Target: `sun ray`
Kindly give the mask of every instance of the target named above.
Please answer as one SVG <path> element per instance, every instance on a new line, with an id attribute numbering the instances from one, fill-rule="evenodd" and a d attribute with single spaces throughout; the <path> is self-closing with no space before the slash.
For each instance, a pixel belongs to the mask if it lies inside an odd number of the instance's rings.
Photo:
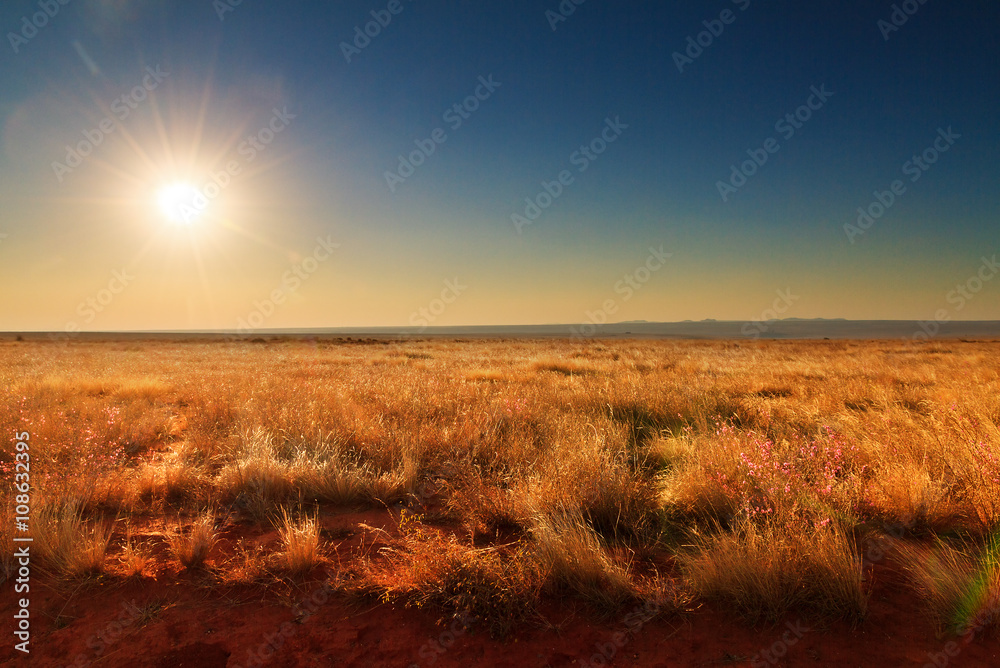
<path id="1" fill-rule="evenodd" d="M 215 69 L 215 58 L 213 58 L 213 63 L 209 66 L 204 87 L 202 93 L 197 120 L 195 125 L 193 138 L 190 150 L 189 160 L 192 164 L 196 163 L 198 155 L 202 147 L 202 140 L 211 105 L 212 97 L 212 83 L 214 79 Z"/>

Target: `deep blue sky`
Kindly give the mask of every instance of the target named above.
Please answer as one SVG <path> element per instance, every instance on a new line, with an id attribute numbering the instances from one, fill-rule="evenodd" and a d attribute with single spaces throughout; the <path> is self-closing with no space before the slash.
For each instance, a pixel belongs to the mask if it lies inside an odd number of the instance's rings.
<path id="1" fill-rule="evenodd" d="M 760 316 L 786 288 L 797 297 L 782 315 L 802 317 L 904 318 L 1000 319 L 999 279 L 958 301 L 952 291 L 968 282 L 999 249 L 1000 156 L 1000 10 L 996 3 L 928 1 L 885 41 L 877 23 L 893 14 L 891 2 L 585 2 L 553 31 L 545 12 L 559 10 L 557 0 L 486 1 L 462 4 L 413 0 L 348 64 L 340 46 L 389 2 L 243 2 L 221 20 L 212 1 L 73 0 L 15 52 L 7 35 L 38 9 L 37 2 L 7 0 L 0 9 L 0 117 L 4 151 L 0 160 L 0 329 L 235 327 L 255 312 L 263 327 L 409 325 L 457 278 L 464 289 L 429 325 L 583 322 L 613 301 L 611 320 L 751 319 Z M 169 225 L 155 206 L 158 189 L 175 180 L 202 186 L 234 158 L 244 168 L 192 225 Z M 52 165 L 111 113 L 111 102 L 140 83 L 147 65 L 170 74 L 78 167 L 58 181 Z M 384 173 L 441 126 L 449 138 L 392 193 Z M 717 184 L 771 136 L 781 148 L 725 202 Z M 575 179 L 539 218 L 517 232 L 511 218 L 567 168 Z M 736 18 L 681 74 L 672 57 L 725 9 Z M 906 192 L 864 234 L 844 228 L 897 178 L 905 182 Z M 455 131 L 441 116 L 490 76 L 502 85 Z M 961 137 L 914 183 L 901 169 L 949 127 Z M 805 104 L 814 85 L 834 93 L 789 140 L 776 131 L 775 122 Z M 583 173 L 570 155 L 600 135 L 608 117 L 629 126 Z M 241 140 L 267 126 L 275 108 L 295 116 L 252 160 L 238 151 Z M 282 276 L 315 249 L 319 236 L 341 245 L 294 287 Z M 634 291 L 618 282 L 644 266 L 659 247 L 671 257 Z M 99 309 L 85 307 L 123 267 L 133 277 Z M 271 313 L 266 302 L 276 288 L 283 296 Z"/>

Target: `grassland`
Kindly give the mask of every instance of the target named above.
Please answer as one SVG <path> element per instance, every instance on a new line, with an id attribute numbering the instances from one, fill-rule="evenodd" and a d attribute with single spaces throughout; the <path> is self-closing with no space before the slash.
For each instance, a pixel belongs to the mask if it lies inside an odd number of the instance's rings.
<path id="1" fill-rule="evenodd" d="M 703 604 L 756 623 L 776 620 L 791 612 L 864 626 L 877 565 L 891 564 L 943 633 L 960 633 L 972 623 L 994 620 L 1000 601 L 1000 344 L 948 340 L 917 347 L 891 342 L 468 341 L 425 341 L 0 343 L 0 464 L 4 479 L 0 528 L 5 575 L 13 574 L 14 434 L 30 433 L 32 529 L 36 564 L 55 586 L 169 577 L 195 571 L 208 586 L 274 587 L 297 578 L 331 578 L 339 595 L 472 614 L 498 636 L 539 621 L 542 600 L 575 598 L 598 615 L 611 615 L 654 599 L 661 614 L 683 615 Z M 323 528 L 329 516 L 366 510 L 383 510 L 391 522 L 338 533 Z M 254 530 L 276 532 L 267 544 L 236 538 Z"/>

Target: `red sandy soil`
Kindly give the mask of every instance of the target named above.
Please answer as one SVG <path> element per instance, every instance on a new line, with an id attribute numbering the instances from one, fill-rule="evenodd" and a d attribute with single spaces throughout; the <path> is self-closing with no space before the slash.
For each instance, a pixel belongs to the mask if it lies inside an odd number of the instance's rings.
<path id="1" fill-rule="evenodd" d="M 658 617 L 627 634 L 630 609 L 611 621 L 601 621 L 585 605 L 572 601 L 546 600 L 542 612 L 546 622 L 518 628 L 505 641 L 493 640 L 484 626 L 473 622 L 466 632 L 456 621 L 452 635 L 440 612 L 349 600 L 334 593 L 308 617 L 297 616 L 292 607 L 320 591 L 322 575 L 282 591 L 257 587 L 206 586 L 203 576 L 181 573 L 161 563 L 158 572 L 140 580 L 54 586 L 37 572 L 32 574 L 30 602 L 32 640 L 30 656 L 17 652 L 9 630 L 0 653 L 0 665 L 121 668 L 227 668 L 321 666 L 439 666 L 580 667 L 594 665 L 668 667 L 754 666 L 809 667 L 956 666 L 1000 666 L 1000 631 L 986 630 L 967 641 L 967 636 L 939 636 L 915 596 L 905 588 L 888 564 L 877 564 L 870 575 L 873 585 L 869 618 L 856 629 L 844 624 L 821 624 L 797 615 L 773 626 L 751 626 L 728 613 L 705 605 L 681 616 Z M 323 527 L 339 536 L 337 554 L 349 554 L 361 545 L 364 533 L 357 523 L 393 528 L 393 518 L 385 511 L 324 515 Z M 262 545 L 275 540 L 275 535 L 237 526 L 226 531 L 220 551 L 236 539 L 251 537 Z M 16 598 L 11 583 L 5 583 L 0 615 L 11 629 Z M 163 606 L 150 620 L 134 621 L 127 612 L 130 601 L 141 608 L 155 601 Z M 802 638 L 786 646 L 781 638 L 796 639 L 789 629 L 799 629 Z M 613 658 L 600 663 L 601 647 Z M 763 655 L 773 647 L 784 656 Z M 271 652 L 269 640 L 280 647 Z"/>

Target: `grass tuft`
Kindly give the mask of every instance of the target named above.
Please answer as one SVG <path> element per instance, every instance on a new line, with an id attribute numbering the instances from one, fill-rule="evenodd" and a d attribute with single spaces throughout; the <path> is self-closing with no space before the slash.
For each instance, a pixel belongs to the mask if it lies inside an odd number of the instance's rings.
<path id="1" fill-rule="evenodd" d="M 495 637 L 505 637 L 519 624 L 536 615 L 542 583 L 542 572 L 529 546 L 519 541 L 509 545 L 486 548 L 475 548 L 461 544 L 454 535 L 446 537 L 431 529 L 424 527 L 419 516 L 404 515 L 401 521 L 402 536 L 382 551 L 385 560 L 380 562 L 367 561 L 362 572 L 363 589 L 377 594 L 384 600 L 402 600 L 420 607 L 431 606 L 484 622 Z"/>
<path id="2" fill-rule="evenodd" d="M 318 515 L 298 519 L 294 519 L 286 509 L 282 508 L 279 529 L 283 550 L 278 556 L 280 565 L 284 570 L 297 574 L 309 572 L 322 563 Z"/>
<path id="3" fill-rule="evenodd" d="M 558 583 L 564 585 L 604 611 L 615 610 L 628 601 L 636 598 L 636 591 L 630 579 L 628 564 L 622 564 L 609 553 L 601 538 L 587 523 L 579 509 L 567 512 L 549 514 L 535 513 L 531 533 L 539 560 L 546 572 Z"/>
<path id="4" fill-rule="evenodd" d="M 744 520 L 730 530 L 721 530 L 709 535 L 696 535 L 694 548 L 678 555 L 680 565 L 690 589 L 698 596 L 727 605 L 752 622 L 778 620 L 793 608 L 804 608 L 825 617 L 860 621 L 867 612 L 868 595 L 864 588 L 860 559 L 844 532 L 832 524 L 806 532 L 768 523 L 763 526 Z"/>
<path id="5" fill-rule="evenodd" d="M 42 565 L 59 577 L 74 578 L 102 572 L 111 534 L 111 524 L 99 521 L 88 522 L 83 519 L 81 505 L 77 502 L 71 502 L 61 505 L 46 505 L 39 511 L 35 524 L 34 543 Z"/>
<path id="6" fill-rule="evenodd" d="M 978 556 L 970 550 L 959 549 L 942 542 L 932 547 L 897 542 L 895 552 L 903 568 L 910 576 L 914 586 L 924 601 L 931 616 L 942 626 L 961 634 L 971 627 L 985 623 L 995 624 L 1000 613 L 1000 538 L 994 536 Z"/>
<path id="7" fill-rule="evenodd" d="M 215 528 L 215 518 L 213 513 L 205 512 L 192 523 L 185 532 L 179 524 L 176 532 L 168 536 L 168 543 L 173 555 L 183 567 L 190 570 L 200 568 L 205 565 L 207 558 L 217 542 L 217 534 Z"/>

